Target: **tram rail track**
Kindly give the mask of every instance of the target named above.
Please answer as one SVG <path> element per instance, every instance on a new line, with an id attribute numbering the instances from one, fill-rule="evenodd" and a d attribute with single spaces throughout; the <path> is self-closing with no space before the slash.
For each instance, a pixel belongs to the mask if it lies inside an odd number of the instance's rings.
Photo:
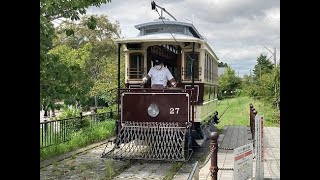
<path id="1" fill-rule="evenodd" d="M 112 142 L 112 145 L 106 146 L 111 149 L 113 146 L 113 142 L 114 138 L 111 138 L 102 142 L 96 143 L 72 152 L 53 158 L 46 160 L 40 162 L 40 179 L 75 179 L 79 178 L 92 179 L 114 179 L 121 180 L 130 178 L 145 179 L 163 179 L 168 176 L 173 176 L 183 168 L 177 168 L 177 162 L 148 161 L 138 160 L 115 160 L 111 158 L 101 158 L 101 153 L 105 148 L 107 143 Z M 201 155 L 207 154 L 206 147 L 202 147 L 195 151 L 190 162 L 181 163 L 182 167 L 191 166 L 193 161 L 196 161 Z"/>

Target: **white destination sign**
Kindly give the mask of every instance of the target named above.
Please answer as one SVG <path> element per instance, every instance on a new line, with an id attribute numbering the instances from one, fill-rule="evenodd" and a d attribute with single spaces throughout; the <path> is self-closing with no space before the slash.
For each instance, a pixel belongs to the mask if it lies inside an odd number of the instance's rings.
<path id="1" fill-rule="evenodd" d="M 253 143 L 251 143 L 235 148 L 234 151 L 234 180 L 245 180 L 253 177 Z"/>

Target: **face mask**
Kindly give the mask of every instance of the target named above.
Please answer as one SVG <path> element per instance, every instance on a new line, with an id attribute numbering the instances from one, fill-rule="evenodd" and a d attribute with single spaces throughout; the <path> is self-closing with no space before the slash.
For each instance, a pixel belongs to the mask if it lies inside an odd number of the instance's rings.
<path id="1" fill-rule="evenodd" d="M 160 70 L 162 67 L 161 65 L 156 65 L 156 67 L 155 65 L 156 69 Z"/>

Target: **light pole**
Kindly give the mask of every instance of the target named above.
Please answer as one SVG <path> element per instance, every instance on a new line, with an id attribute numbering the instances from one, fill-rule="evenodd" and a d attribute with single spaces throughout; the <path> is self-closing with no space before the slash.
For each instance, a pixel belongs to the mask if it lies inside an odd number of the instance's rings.
<path id="1" fill-rule="evenodd" d="M 273 52 L 270 50 L 265 46 L 264 46 L 272 55 L 270 58 L 273 56 L 274 58 L 274 77 L 275 75 L 276 76 L 276 48 L 274 48 L 274 52 Z M 275 77 L 274 91 L 274 96 L 276 99 L 277 89 L 277 81 L 276 77 Z M 276 107 L 278 107 L 277 104 L 276 102 Z M 261 71 L 261 66 L 260 68 L 260 73 Z"/>

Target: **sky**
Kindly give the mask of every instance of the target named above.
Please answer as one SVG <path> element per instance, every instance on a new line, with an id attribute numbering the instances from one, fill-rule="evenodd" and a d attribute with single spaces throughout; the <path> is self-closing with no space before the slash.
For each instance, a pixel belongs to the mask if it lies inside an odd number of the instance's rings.
<path id="1" fill-rule="evenodd" d="M 208 43 L 215 52 L 219 59 L 219 62 L 223 62 L 229 64 L 236 74 L 242 77 L 253 72 L 254 67 L 260 54 L 266 55 L 273 64 L 274 58 L 273 54 L 275 54 L 277 63 L 280 63 L 280 0 L 155 0 L 156 4 L 164 8 L 179 21 L 192 23 L 201 35 L 205 37 Z M 152 21 L 159 18 L 158 13 L 151 9 L 151 0 L 128 0 L 124 1 L 118 0 L 112 0 L 111 3 L 104 4 L 99 7 L 91 7 L 87 10 L 87 14 L 91 14 L 106 15 L 111 22 L 120 22 L 121 36 L 126 37 L 136 37 L 139 32 L 134 25 Z M 173 20 L 170 16 L 164 13 L 164 17 L 168 19 Z"/>

